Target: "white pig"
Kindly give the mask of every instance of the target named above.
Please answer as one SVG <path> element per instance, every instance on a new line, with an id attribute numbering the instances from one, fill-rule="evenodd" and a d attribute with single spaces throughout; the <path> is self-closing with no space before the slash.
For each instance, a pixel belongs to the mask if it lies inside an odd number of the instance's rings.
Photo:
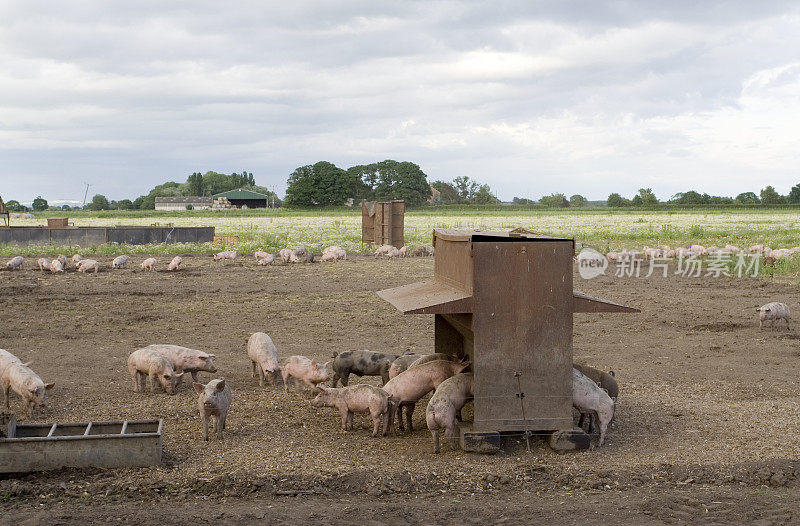
<path id="1" fill-rule="evenodd" d="M 252 365 L 253 377 L 258 377 L 260 386 L 264 385 L 265 381 L 273 385 L 276 383 L 278 377 L 281 373 L 281 369 L 278 363 L 278 351 L 271 338 L 266 333 L 260 332 L 256 332 L 250 336 L 247 342 L 247 353 Z"/>
<path id="2" fill-rule="evenodd" d="M 269 265 L 273 263 L 275 258 L 272 254 L 266 254 L 266 256 L 258 260 L 258 261 L 257 265 L 261 266 L 265 266 Z"/>
<path id="3" fill-rule="evenodd" d="M 204 425 L 204 440 L 208 442 L 208 434 L 210 417 L 215 417 L 215 422 L 214 426 L 218 439 L 222 439 L 227 417 L 232 399 L 231 390 L 224 379 L 214 379 L 205 385 L 198 383 L 193 384 L 195 389 L 198 394 L 198 409 Z"/>
<path id="4" fill-rule="evenodd" d="M 254 258 L 255 256 L 256 261 L 261 261 L 259 260 L 264 259 L 272 255 L 268 253 L 260 250 L 254 253 Z"/>
<path id="5" fill-rule="evenodd" d="M 76 271 L 86 273 L 90 271 L 90 270 L 94 270 L 95 275 L 99 270 L 99 264 L 96 260 L 90 259 L 85 259 L 80 262 Z"/>
<path id="6" fill-rule="evenodd" d="M 81 255 L 77 254 L 74 254 L 71 259 L 72 259 L 73 264 L 77 266 L 78 263 L 83 259 Z"/>
<path id="7" fill-rule="evenodd" d="M 214 261 L 219 261 L 229 259 L 234 261 L 237 259 L 238 255 L 236 251 L 223 251 L 214 255 L 213 258 Z"/>
<path id="8" fill-rule="evenodd" d="M 115 258 L 112 263 L 112 268 L 115 269 L 127 268 L 129 260 L 129 256 L 125 255 L 120 255 Z"/>
<path id="9" fill-rule="evenodd" d="M 382 435 L 386 437 L 388 425 L 389 396 L 383 389 L 366 384 L 359 384 L 340 388 L 329 388 L 318 386 L 320 391 L 310 403 L 312 407 L 317 408 L 325 406 L 338 408 L 342 419 L 342 430 L 353 430 L 352 420 L 354 412 L 369 413 L 373 422 L 373 437 L 377 436 L 382 424 Z"/>
<path id="10" fill-rule="evenodd" d="M 762 328 L 765 321 L 771 321 L 771 326 L 775 328 L 777 321 L 781 320 L 781 319 L 785 321 L 787 330 L 789 329 L 790 317 L 790 312 L 789 308 L 786 304 L 778 302 L 770 302 L 756 309 L 759 314 L 759 328 Z"/>
<path id="11" fill-rule="evenodd" d="M 593 413 L 597 415 L 600 430 L 599 445 L 603 444 L 607 428 L 614 415 L 614 402 L 605 390 L 601 389 L 595 382 L 576 369 L 573 369 L 573 406 L 583 413 Z"/>
<path id="12" fill-rule="evenodd" d="M 34 408 L 38 406 L 46 407 L 46 392 L 54 387 L 54 383 L 45 384 L 38 375 L 29 368 L 30 362 L 23 364 L 18 358 L 3 350 L 4 355 L 0 357 L 0 387 L 3 393 L 7 408 L 10 408 L 10 391 L 12 390 L 24 400 L 28 417 L 32 417 Z"/>
<path id="13" fill-rule="evenodd" d="M 284 383 L 284 389 L 288 394 L 288 381 L 291 376 L 303 381 L 310 387 L 314 388 L 320 383 L 326 382 L 333 374 L 330 361 L 320 365 L 316 361 L 303 356 L 291 356 L 288 361 L 281 370 L 282 379 Z"/>
<path id="14" fill-rule="evenodd" d="M 431 431 L 434 444 L 434 453 L 440 453 L 439 438 L 439 430 L 444 429 L 452 450 L 456 450 L 455 436 L 456 418 L 460 411 L 473 397 L 473 375 L 468 373 L 460 373 L 443 381 L 436 389 L 427 406 L 426 413 L 427 428 Z"/>
<path id="15" fill-rule="evenodd" d="M 61 262 L 63 268 L 66 269 L 68 268 L 68 260 L 66 256 L 62 255 L 58 255 L 56 259 L 60 262 Z"/>
<path id="16" fill-rule="evenodd" d="M 155 380 L 159 381 L 166 392 L 171 395 L 176 393 L 176 387 L 182 379 L 184 373 L 176 373 L 172 362 L 162 354 L 152 349 L 144 348 L 134 351 L 128 358 L 127 364 L 129 372 L 134 383 L 134 392 L 141 392 L 145 391 L 145 377 L 151 393 L 155 391 Z"/>
<path id="17" fill-rule="evenodd" d="M 175 371 L 182 372 L 189 372 L 193 380 L 197 382 L 198 372 L 203 371 L 213 373 L 218 372 L 214 362 L 215 354 L 210 354 L 202 351 L 176 345 L 164 344 L 153 344 L 143 348 L 156 351 L 172 362 Z"/>
<path id="18" fill-rule="evenodd" d="M 55 273 L 58 272 L 64 272 L 64 267 L 62 263 L 59 259 L 53 259 L 50 264 L 50 268 L 51 272 Z"/>
<path id="19" fill-rule="evenodd" d="M 19 269 L 23 269 L 24 262 L 24 258 L 21 256 L 16 256 L 9 260 L 6 265 L 7 269 L 12 270 Z"/>
<path id="20" fill-rule="evenodd" d="M 168 267 L 168 271 L 174 271 L 178 269 L 182 262 L 182 258 L 179 256 L 175 256 L 169 264 Z"/>
<path id="21" fill-rule="evenodd" d="M 51 261 L 46 258 L 42 257 L 38 259 L 37 263 L 39 267 L 42 271 L 50 269 L 50 265 Z"/>
<path id="22" fill-rule="evenodd" d="M 140 264 L 140 267 L 144 270 L 154 271 L 157 260 L 151 257 L 146 259 Z"/>

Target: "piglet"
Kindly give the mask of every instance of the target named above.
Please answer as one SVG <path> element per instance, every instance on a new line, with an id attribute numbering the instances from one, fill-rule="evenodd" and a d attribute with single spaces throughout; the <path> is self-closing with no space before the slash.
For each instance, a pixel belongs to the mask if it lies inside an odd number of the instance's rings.
<path id="1" fill-rule="evenodd" d="M 269 265 L 273 263 L 275 259 L 273 255 L 271 254 L 267 254 L 266 256 L 258 260 L 257 265 L 261 266 L 265 266 Z"/>
<path id="2" fill-rule="evenodd" d="M 112 268 L 115 269 L 127 268 L 129 260 L 129 256 L 125 255 L 122 255 L 115 257 L 112 263 Z"/>
<path id="3" fill-rule="evenodd" d="M 178 269 L 182 262 L 182 258 L 179 256 L 175 256 L 169 264 L 168 267 L 168 271 L 174 271 Z"/>
<path id="4" fill-rule="evenodd" d="M 2 363 L 2 371 L 0 375 L 0 387 L 3 393 L 7 408 L 10 408 L 10 391 L 12 390 L 24 400 L 28 417 L 32 418 L 34 408 L 38 406 L 46 407 L 46 392 L 53 388 L 54 383 L 45 384 L 37 374 L 29 368 L 30 362 L 23 364 L 18 358 L 3 350 L 5 358 Z"/>
<path id="5" fill-rule="evenodd" d="M 77 266 L 78 263 L 83 259 L 81 255 L 77 254 L 74 254 L 71 259 L 73 264 Z"/>
<path id="6" fill-rule="evenodd" d="M 409 432 L 413 431 L 412 418 L 416 402 L 439 386 L 444 380 L 461 372 L 468 367 L 468 363 L 458 363 L 442 360 L 437 360 L 410 368 L 399 374 L 384 385 L 383 389 L 390 395 L 393 406 L 390 412 L 389 425 L 393 425 L 395 415 L 400 418 L 398 423 L 401 431 L 404 430 L 400 409 L 405 405 Z"/>
<path id="7" fill-rule="evenodd" d="M 260 250 L 254 253 L 254 256 L 257 262 L 272 255 L 268 253 Z"/>
<path id="8" fill-rule="evenodd" d="M 427 406 L 426 413 L 426 419 L 427 427 L 431 432 L 434 444 L 434 453 L 440 453 L 439 432 L 443 428 L 452 450 L 456 450 L 455 433 L 456 421 L 460 411 L 473 397 L 473 375 L 468 373 L 460 373 L 443 381 L 436 389 Z"/>
<path id="9" fill-rule="evenodd" d="M 21 256 L 15 256 L 5 264 L 8 270 L 23 269 L 24 262 L 24 258 Z"/>
<path id="10" fill-rule="evenodd" d="M 55 259 L 50 262 L 50 267 L 51 272 L 55 273 L 60 272 L 64 272 L 64 267 L 62 263 L 59 259 Z"/>
<path id="11" fill-rule="evenodd" d="M 594 381 L 576 369 L 573 369 L 573 406 L 578 409 L 581 413 L 593 413 L 597 415 L 600 430 L 599 445 L 603 444 L 607 428 L 614 415 L 614 402 L 605 390 L 601 389 Z"/>
<path id="12" fill-rule="evenodd" d="M 790 317 L 790 312 L 789 308 L 786 304 L 778 302 L 770 302 L 756 309 L 759 314 L 759 328 L 762 328 L 764 321 L 771 321 L 771 326 L 775 327 L 776 323 L 781 319 L 785 321 L 787 330 L 789 329 Z"/>
<path id="13" fill-rule="evenodd" d="M 38 259 L 37 263 L 41 271 L 47 270 L 50 270 L 50 265 L 51 261 L 46 258 L 42 257 Z"/>
<path id="14" fill-rule="evenodd" d="M 209 421 L 212 416 L 216 419 L 214 425 L 219 441 L 223 438 L 223 429 L 225 428 L 226 420 L 232 400 L 231 390 L 224 379 L 214 379 L 205 385 L 195 382 L 193 385 L 198 394 L 198 409 L 204 425 L 204 440 L 208 442 Z"/>
<path id="15" fill-rule="evenodd" d="M 190 372 L 193 380 L 197 381 L 197 372 L 204 371 L 212 373 L 218 372 L 214 362 L 215 354 L 210 354 L 202 351 L 176 345 L 164 344 L 154 344 L 143 348 L 156 351 L 171 361 L 176 371 Z"/>
<path id="16" fill-rule="evenodd" d="M 309 386 L 313 388 L 318 384 L 326 381 L 331 377 L 333 373 L 330 367 L 330 362 L 320 365 L 315 360 L 311 360 L 304 356 L 291 356 L 289 360 L 283 367 L 281 371 L 282 379 L 284 383 L 285 392 L 288 392 L 288 381 L 291 376 L 303 381 Z"/>
<path id="17" fill-rule="evenodd" d="M 325 406 L 337 408 L 341 414 L 343 430 L 353 430 L 352 420 L 354 412 L 369 413 L 373 422 L 373 437 L 378 436 L 379 429 L 382 424 L 382 434 L 386 437 L 388 425 L 389 395 L 382 389 L 365 383 L 341 388 L 329 388 L 318 386 L 320 392 L 311 402 L 312 407 L 317 408 Z"/>
<path id="18" fill-rule="evenodd" d="M 151 393 L 155 391 L 155 381 L 158 380 L 166 392 L 171 395 L 176 393 L 176 387 L 182 379 L 184 373 L 176 373 L 172 362 L 156 350 L 144 348 L 135 351 L 129 355 L 127 363 L 129 372 L 134 383 L 134 392 L 141 392 L 145 391 L 145 377 Z"/>
<path id="19" fill-rule="evenodd" d="M 154 271 L 157 261 L 156 259 L 151 257 L 144 260 L 140 265 L 140 267 L 144 270 Z"/>
<path id="20" fill-rule="evenodd" d="M 61 262 L 63 268 L 66 269 L 68 266 L 68 260 L 66 256 L 64 255 L 58 255 L 56 259 L 60 262 Z"/>
<path id="21" fill-rule="evenodd" d="M 83 259 L 79 264 L 76 271 L 86 273 L 92 270 L 94 270 L 95 275 L 99 270 L 99 264 L 96 260 L 90 259 Z"/>
<path id="22" fill-rule="evenodd" d="M 288 263 L 294 257 L 296 260 L 296 257 L 291 249 L 288 249 L 284 248 L 279 251 L 278 254 L 281 259 L 283 263 Z"/>
<path id="23" fill-rule="evenodd" d="M 237 259 L 238 255 L 236 251 L 223 251 L 215 254 L 213 257 L 213 261 L 219 261 L 229 259 L 234 261 Z"/>
<path id="24" fill-rule="evenodd" d="M 247 342 L 247 353 L 252 365 L 253 377 L 259 376 L 259 385 L 262 386 L 267 382 L 274 386 L 281 373 L 281 369 L 278 363 L 278 351 L 271 338 L 266 333 L 260 332 L 256 332 L 250 336 Z"/>

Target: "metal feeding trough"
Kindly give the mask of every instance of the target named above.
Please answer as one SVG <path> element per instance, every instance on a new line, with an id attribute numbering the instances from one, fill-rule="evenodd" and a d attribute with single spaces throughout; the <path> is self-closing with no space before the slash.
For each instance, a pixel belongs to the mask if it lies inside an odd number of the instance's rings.
<path id="1" fill-rule="evenodd" d="M 82 468 L 93 467 L 101 468 L 142 467 L 161 464 L 162 450 L 162 419 L 72 423 L 18 424 L 13 416 L 8 424 L 4 438 L 0 438 L 0 473 L 16 473 L 51 470 L 66 467 Z"/>
<path id="2" fill-rule="evenodd" d="M 461 445 L 467 451 L 493 451 L 500 447 L 500 433 L 550 433 L 550 445 L 557 449 L 588 448 L 589 440 L 582 430 L 574 429 L 572 416 L 573 312 L 640 312 L 635 309 L 573 291 L 574 240 L 519 233 L 495 233 L 436 229 L 434 233 L 435 267 L 433 280 L 380 291 L 378 295 L 406 314 L 435 314 L 435 352 L 469 356 L 474 374 L 474 420 L 472 426 L 461 428 Z"/>

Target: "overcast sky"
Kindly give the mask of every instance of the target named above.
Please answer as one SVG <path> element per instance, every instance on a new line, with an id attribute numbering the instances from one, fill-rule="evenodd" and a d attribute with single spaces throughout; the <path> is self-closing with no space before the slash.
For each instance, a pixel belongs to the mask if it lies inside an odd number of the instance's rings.
<path id="1" fill-rule="evenodd" d="M 258 184 L 284 191 L 287 177 L 296 167 L 325 159 L 343 168 L 388 159 L 415 161 L 432 181 L 464 175 L 489 184 L 504 201 L 519 196 L 534 198 L 557 191 L 602 200 L 612 191 L 631 196 L 640 186 L 652 187 L 660 199 L 690 189 L 724 196 L 772 185 L 784 195 L 800 179 L 800 4 L 794 2 L 744 1 L 482 2 L 393 1 L 333 2 L 73 1 L 0 1 L 0 196 L 27 202 L 39 194 L 50 200 L 83 198 L 84 183 L 111 199 L 134 198 L 168 179 L 183 182 L 192 171 L 253 172 Z"/>

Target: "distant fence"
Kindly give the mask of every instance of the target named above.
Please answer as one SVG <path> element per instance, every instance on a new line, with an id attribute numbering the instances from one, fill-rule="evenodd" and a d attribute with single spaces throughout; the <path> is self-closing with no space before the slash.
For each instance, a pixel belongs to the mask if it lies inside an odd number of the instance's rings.
<path id="1" fill-rule="evenodd" d="M 103 227 L 79 227 L 57 228 L 16 226 L 8 228 L 0 228 L 0 243 L 15 243 L 23 246 L 36 244 L 90 246 L 109 243 L 130 244 L 135 245 L 169 243 L 198 243 L 213 242 L 215 231 L 215 227 L 127 226 Z"/>

